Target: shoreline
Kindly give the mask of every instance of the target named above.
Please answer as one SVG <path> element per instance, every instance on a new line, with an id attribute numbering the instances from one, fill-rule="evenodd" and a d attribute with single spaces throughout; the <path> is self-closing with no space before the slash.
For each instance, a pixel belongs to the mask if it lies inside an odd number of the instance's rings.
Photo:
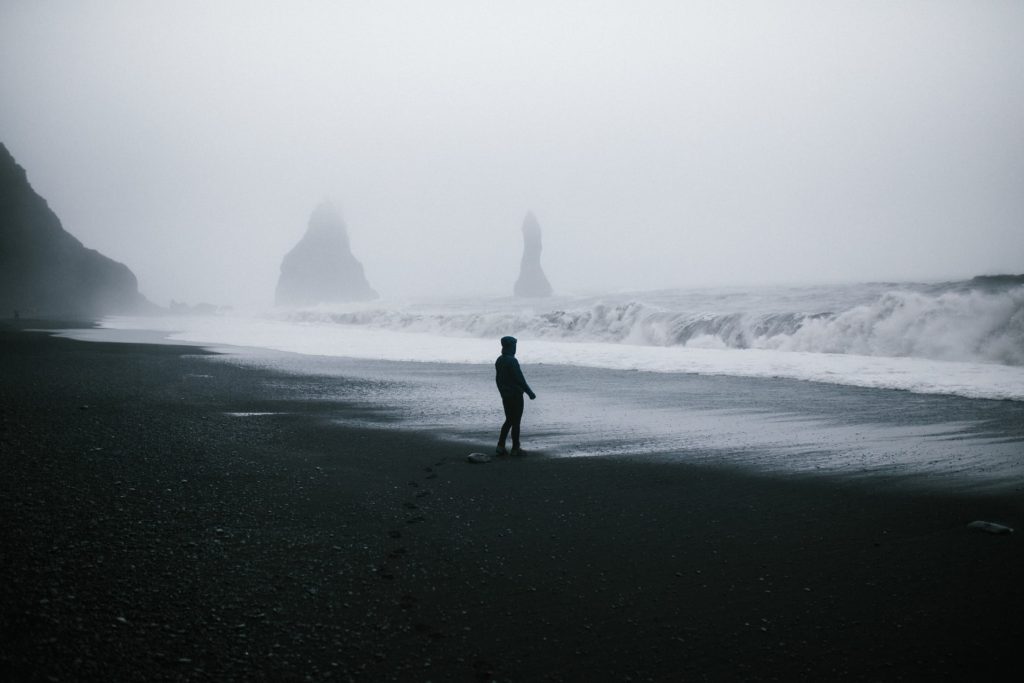
<path id="1" fill-rule="evenodd" d="M 527 409 L 528 449 L 564 457 L 647 457 L 664 460 L 699 460 L 775 476 L 865 478 L 873 484 L 956 493 L 1020 490 L 1024 467 L 1019 455 L 1024 439 L 1024 402 L 912 393 L 905 390 L 869 388 L 785 378 L 663 373 L 528 362 L 529 373 L 544 389 L 542 398 Z M 387 425 L 430 432 L 484 451 L 502 417 L 496 410 L 489 363 L 451 363 L 321 355 L 215 343 L 168 341 L 160 330 L 69 330 L 64 336 L 92 341 L 167 343 L 199 347 L 217 352 L 223 361 L 303 377 L 344 377 L 363 380 L 356 399 L 366 405 L 368 417 L 361 426 L 377 426 L 372 416 L 390 415 Z M 316 386 L 313 382 L 294 382 L 287 386 Z"/>
<path id="2" fill-rule="evenodd" d="M 966 357 L 956 359 L 896 352 L 891 355 L 754 348 L 720 348 L 621 342 L 587 338 L 553 338 L 541 334 L 528 342 L 530 364 L 560 365 L 590 369 L 680 375 L 718 376 L 768 380 L 785 379 L 839 387 L 904 391 L 919 395 L 959 397 L 975 400 L 1009 400 L 1024 404 L 1024 365 L 999 363 Z M 138 330 L 161 330 L 196 343 L 273 349 L 305 355 L 334 356 L 339 348 L 352 358 L 398 362 L 433 362 L 445 364 L 474 364 L 495 354 L 496 338 L 436 333 L 428 329 L 380 327 L 370 324 L 338 324 L 328 315 L 326 319 L 300 317 L 296 320 L 242 316 L 169 316 L 157 318 L 133 317 L 108 319 L 106 330 L 123 333 Z"/>
<path id="3" fill-rule="evenodd" d="M 80 342 L 0 326 L 3 476 L 0 516 L 4 544 L 0 672 L 9 680 L 52 678 L 433 680 L 819 680 L 823 678 L 964 680 L 1003 671 L 1024 629 L 1024 593 L 1018 575 L 1024 554 L 1019 534 L 996 536 L 967 530 L 968 522 L 985 518 L 1020 528 L 1024 514 L 1019 494 L 957 496 L 873 491 L 870 482 L 835 482 L 750 474 L 715 467 L 599 457 L 498 459 L 484 466 L 465 463 L 468 447 L 421 432 L 344 426 L 334 417 L 368 410 L 366 404 L 346 399 L 365 380 L 280 374 L 201 359 L 208 352 L 191 346 Z M 295 399 L 280 387 L 328 383 L 336 400 Z"/>

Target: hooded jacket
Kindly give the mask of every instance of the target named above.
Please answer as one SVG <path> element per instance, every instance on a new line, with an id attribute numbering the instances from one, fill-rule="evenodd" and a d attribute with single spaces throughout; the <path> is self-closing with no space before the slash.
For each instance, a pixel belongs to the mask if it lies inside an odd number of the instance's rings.
<path id="1" fill-rule="evenodd" d="M 534 393 L 527 383 L 523 375 L 519 364 L 515 356 L 517 340 L 513 337 L 503 337 L 501 341 L 502 347 L 502 353 L 495 362 L 496 376 L 496 384 L 500 394 L 504 398 L 510 398 L 521 396 L 525 393 L 530 395 Z"/>

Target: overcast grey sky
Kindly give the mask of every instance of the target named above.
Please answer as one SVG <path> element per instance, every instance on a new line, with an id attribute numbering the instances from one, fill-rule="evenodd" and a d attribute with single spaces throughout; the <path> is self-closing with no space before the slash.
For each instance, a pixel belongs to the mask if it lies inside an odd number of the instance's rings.
<path id="1" fill-rule="evenodd" d="M 86 244 L 130 265 L 150 299 L 270 304 L 281 258 L 301 236 L 314 205 L 330 197 L 345 213 L 353 248 L 374 288 L 386 296 L 465 293 L 509 294 L 518 271 L 523 216 L 534 209 L 544 231 L 543 265 L 557 292 L 709 285 L 953 278 L 987 272 L 1024 272 L 1024 1 L 1004 1 L 582 2 L 187 2 L 0 0 L 0 136 L 69 230 Z"/>

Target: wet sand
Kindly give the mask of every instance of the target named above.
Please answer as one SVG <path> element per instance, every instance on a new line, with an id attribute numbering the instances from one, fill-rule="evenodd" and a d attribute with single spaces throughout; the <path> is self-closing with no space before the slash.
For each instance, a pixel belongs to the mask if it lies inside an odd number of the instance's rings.
<path id="1" fill-rule="evenodd" d="M 468 465 L 466 447 L 414 431 L 342 427 L 334 419 L 366 407 L 344 399 L 364 380 L 291 376 L 207 361 L 195 347 L 84 343 L 24 330 L 0 327 L 0 674 L 5 680 L 248 679 L 297 680 L 963 680 L 991 678 L 1011 666 L 1024 626 L 1021 532 L 1003 537 L 969 530 L 966 523 L 983 518 L 1019 528 L 1024 520 L 1022 489 L 985 496 L 928 495 L 825 479 L 801 480 L 638 459 L 525 457 Z M 308 400 L 310 393 L 339 400 Z"/>

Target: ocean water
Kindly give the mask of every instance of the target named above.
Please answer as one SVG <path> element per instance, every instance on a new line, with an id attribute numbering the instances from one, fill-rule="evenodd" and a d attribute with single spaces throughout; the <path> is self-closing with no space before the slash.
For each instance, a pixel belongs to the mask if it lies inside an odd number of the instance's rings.
<path id="1" fill-rule="evenodd" d="M 962 486 L 1016 486 L 1024 473 L 1024 283 L 1010 279 L 935 283 L 879 283 L 822 287 L 684 290 L 559 297 L 541 300 L 483 299 L 383 301 L 249 315 L 106 319 L 100 330 L 75 333 L 81 338 L 137 340 L 140 331 L 150 330 L 177 341 L 234 348 L 222 360 L 310 375 L 334 375 L 367 379 L 357 400 L 389 407 L 400 419 L 387 424 L 430 430 L 480 449 L 491 449 L 501 416 L 493 384 L 493 365 L 501 335 L 519 337 L 519 359 L 539 398 L 527 405 L 523 436 L 529 447 L 554 456 L 618 455 L 713 459 L 718 463 L 793 473 L 881 477 Z"/>
<path id="2" fill-rule="evenodd" d="M 307 354 L 382 360 L 451 363 L 491 363 L 497 339 L 509 333 L 520 339 L 520 356 L 536 363 L 667 373 L 780 378 L 981 398 L 1024 400 L 1024 282 L 962 282 L 931 284 L 868 284 L 839 286 L 748 289 L 681 290 L 554 298 L 541 300 L 483 299 L 390 301 L 268 312 L 254 316 L 167 317 L 144 319 L 111 318 L 103 322 L 107 329 L 153 329 L 166 331 L 176 340 L 258 347 Z"/>

